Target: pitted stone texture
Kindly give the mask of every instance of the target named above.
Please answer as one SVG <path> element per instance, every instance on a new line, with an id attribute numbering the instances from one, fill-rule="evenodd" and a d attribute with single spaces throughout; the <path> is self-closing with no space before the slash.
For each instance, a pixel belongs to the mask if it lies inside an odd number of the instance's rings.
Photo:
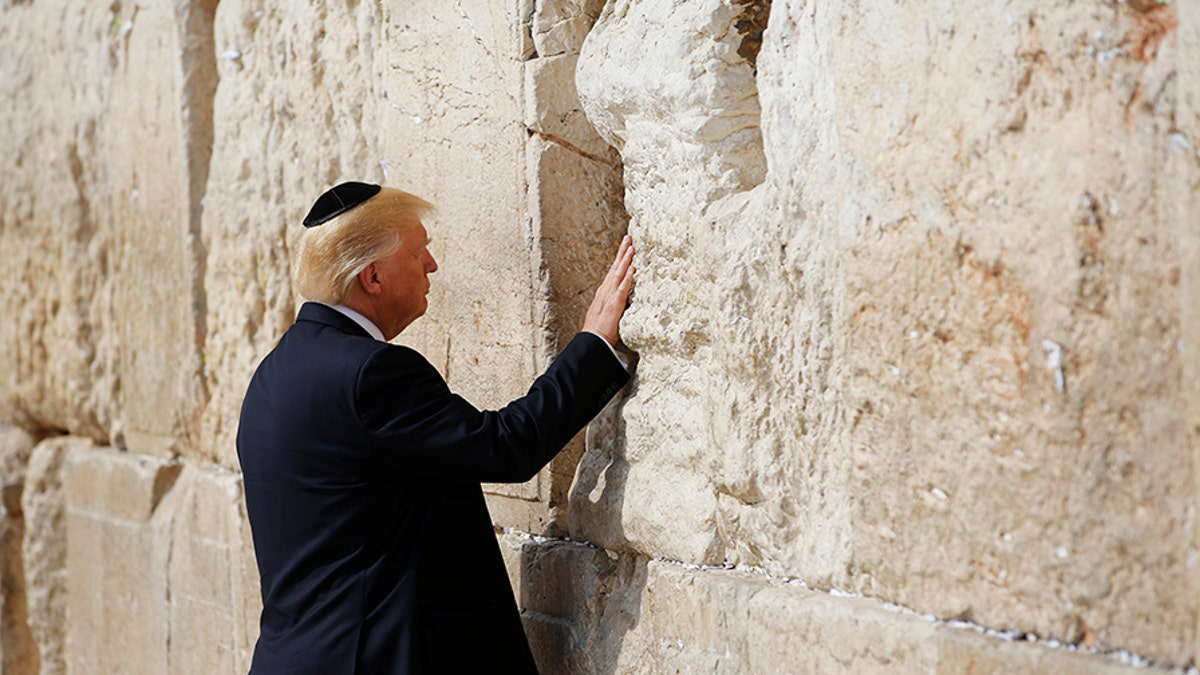
<path id="1" fill-rule="evenodd" d="M 749 189 L 761 181 L 766 169 L 758 126 L 759 110 L 750 64 L 737 54 L 739 8 L 728 2 L 709 0 L 688 3 L 610 2 L 587 40 L 577 71 L 577 83 L 585 109 L 600 133 L 621 152 L 625 167 L 626 203 L 639 249 L 637 294 L 623 325 L 625 340 L 642 353 L 636 392 L 624 408 L 628 438 L 620 456 L 611 458 L 613 468 L 630 465 L 624 480 L 620 530 L 636 550 L 677 559 L 719 562 L 725 557 L 717 531 L 717 503 L 711 468 L 713 443 L 706 404 L 717 376 L 710 374 L 714 337 L 708 327 L 714 310 L 712 275 L 721 267 L 719 236 L 703 219 L 703 211 L 714 201 Z M 674 489 L 660 490 L 658 482 L 669 475 Z M 622 542 L 604 540 L 605 545 L 620 546 Z"/>
<path id="2" fill-rule="evenodd" d="M 67 563 L 69 540 L 67 529 L 67 503 L 69 489 L 65 477 L 67 461 L 71 454 L 96 452 L 98 447 L 89 439 L 58 437 L 41 442 L 33 449 L 25 476 L 21 502 L 25 528 L 22 549 L 29 630 L 36 642 L 41 674 L 57 674 L 67 672 L 66 639 L 70 585 Z"/>
<path id="3" fill-rule="evenodd" d="M 1179 664 L 1191 658 L 1195 633 L 1187 563 L 1187 544 L 1173 534 L 1187 527 L 1192 481 L 1180 467 L 1191 465 L 1180 380 L 1178 228 L 1163 210 L 1176 199 L 1160 176 L 1171 127 L 1175 49 L 1170 35 L 1153 53 L 1134 54 L 1148 24 L 1175 10 L 1147 5 L 1089 7 L 1013 4 L 1001 10 L 966 8 L 963 21 L 1002 19 L 1008 29 L 980 34 L 954 30 L 947 14 L 831 13 L 806 24 L 798 8 L 782 16 L 800 22 L 804 35 L 875 36 L 867 50 L 860 39 L 835 40 L 830 57 L 840 70 L 827 84 L 837 116 L 818 110 L 810 123 L 837 131 L 808 156 L 835 158 L 842 198 L 821 188 L 817 161 L 795 164 L 786 177 L 817 235 L 838 240 L 845 294 L 840 334 L 845 446 L 851 453 L 853 539 L 844 584 L 943 616 L 964 616 L 988 625 L 1014 625 L 1071 641 L 1094 629 L 1099 642 Z M 814 41 L 791 48 L 769 39 L 759 60 L 766 138 L 784 138 L 788 121 L 806 118 L 796 96 L 816 73 L 792 73 L 786 65 L 820 52 Z M 942 36 L 915 51 L 876 32 L 877 24 Z M 786 142 L 768 144 L 768 152 L 790 157 Z M 1109 60 L 1104 51 L 1119 47 L 1131 55 Z"/>
<path id="4" fill-rule="evenodd" d="M 21 108 L 19 114 L 3 115 L 5 155 L 16 158 L 16 171 L 0 190 L 5 205 L 0 250 L 6 271 L 0 289 L 17 301 L 0 339 L 5 340 L 3 371 L 11 378 L 2 389 L 4 418 L 27 427 L 54 429 L 128 445 L 135 451 L 177 455 L 196 440 L 198 412 L 205 399 L 199 376 L 203 337 L 198 225 L 210 144 L 211 91 L 215 74 L 211 42 L 211 2 L 175 3 L 160 0 L 131 7 L 53 3 L 6 9 L 4 42 L 9 73 L 4 86 L 18 87 L 4 98 Z"/>
<path id="5" fill-rule="evenodd" d="M 1188 404 L 1187 424 L 1193 461 L 1200 446 L 1200 351 L 1188 346 L 1200 344 L 1200 146 L 1200 65 L 1200 59 L 1179 58 L 1178 104 L 1175 119 L 1180 133 L 1172 135 L 1168 148 L 1168 177 L 1173 195 L 1183 195 L 1172 202 L 1174 209 L 1167 214 L 1181 225 L 1181 331 L 1184 348 L 1182 385 Z M 1182 3 L 1176 6 L 1179 22 L 1177 41 L 1178 54 L 1200 54 L 1200 8 L 1194 3 Z M 1200 549 L 1200 529 L 1192 527 L 1190 534 L 1192 550 Z M 1200 566 L 1191 566 L 1191 587 L 1200 587 Z M 1194 490 L 1200 490 L 1200 472 L 1193 471 Z"/>
<path id="6" fill-rule="evenodd" d="M 3 591 L 0 595 L 0 672 L 15 675 L 31 675 L 39 672 L 38 648 L 30 629 L 23 547 L 25 520 L 21 502 L 26 471 L 34 444 L 34 438 L 17 428 L 0 425 L 0 587 Z"/>
<path id="7" fill-rule="evenodd" d="M 119 389 L 115 374 L 115 346 L 109 334 L 112 292 L 112 181 L 107 161 L 110 133 L 115 132 L 107 120 L 113 80 L 123 40 L 108 4 L 51 0 L 42 4 L 6 4 L 0 46 L 5 55 L 0 82 L 0 152 L 7 158 L 5 178 L 0 184 L 0 294 L 7 319 L 0 328 L 0 420 L 31 429 L 54 429 L 106 440 Z"/>
<path id="8" fill-rule="evenodd" d="M 504 536 L 501 540 L 518 595 L 531 645 L 542 671 L 561 673 L 653 673 L 676 672 L 755 673 L 958 673 L 971 672 L 1132 674 L 1139 671 L 1111 658 L 985 633 L 982 629 L 936 622 L 868 598 L 833 595 L 739 571 L 699 569 L 610 552 L 578 544 L 556 541 L 538 543 L 518 536 Z"/>
<path id="9" fill-rule="evenodd" d="M 1163 158 L 1183 141 L 1173 136 L 1178 80 L 1174 6 L 1148 3 L 1077 6 L 1022 2 L 925 10 L 773 2 L 755 80 L 747 63 L 717 56 L 738 3 L 612 1 L 589 37 L 576 76 L 592 122 L 623 152 L 632 231 L 640 246 L 637 296 L 623 330 L 641 356 L 636 394 L 624 407 L 625 445 L 609 464 L 624 484 L 614 525 L 592 523 L 574 536 L 691 562 L 735 561 L 895 601 L 943 617 L 963 616 L 990 626 L 1012 626 L 1069 641 L 1093 634 L 1105 648 L 1122 647 L 1177 665 L 1192 659 L 1196 615 L 1187 531 L 1195 488 L 1182 378 L 1178 196 L 1180 170 Z M 762 163 L 747 161 L 756 144 L 727 131 L 730 92 L 762 102 Z"/>

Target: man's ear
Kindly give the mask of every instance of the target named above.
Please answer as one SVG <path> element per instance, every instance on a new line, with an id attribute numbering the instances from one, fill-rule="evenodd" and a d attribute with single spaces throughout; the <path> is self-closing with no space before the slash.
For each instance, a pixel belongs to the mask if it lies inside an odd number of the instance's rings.
<path id="1" fill-rule="evenodd" d="M 382 285 L 379 279 L 377 267 L 375 263 L 370 263 L 358 273 L 357 278 L 360 287 L 369 295 L 378 295 L 382 290 Z"/>

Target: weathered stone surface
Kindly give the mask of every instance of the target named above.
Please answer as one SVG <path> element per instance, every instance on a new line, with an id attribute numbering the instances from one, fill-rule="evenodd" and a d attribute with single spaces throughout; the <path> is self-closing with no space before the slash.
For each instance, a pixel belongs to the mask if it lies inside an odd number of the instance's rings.
<path id="1" fill-rule="evenodd" d="M 233 435 L 245 380 L 295 314 L 287 261 L 300 217 L 318 192 L 341 179 L 371 179 L 418 192 L 442 206 L 429 222 L 439 262 L 429 314 L 401 339 L 425 352 L 460 393 L 488 408 L 518 396 L 573 332 L 628 218 L 639 247 L 637 294 L 622 332 L 641 357 L 636 381 L 550 469 L 528 485 L 488 487 L 496 523 L 532 532 L 566 532 L 610 549 L 503 538 L 534 650 L 546 672 L 1126 672 L 1117 661 L 1042 646 L 1052 640 L 1131 650 L 1177 667 L 1197 659 L 1200 628 L 1194 518 L 1200 383 L 1200 10 L 1195 2 L 824 4 L 800 0 L 532 0 L 392 3 L 304 1 L 276 7 L 249 0 L 104 4 L 41 0 L 0 5 L 0 149 L 9 160 L 0 203 L 0 420 L 26 429 L 0 432 L 1 647 L 4 672 L 236 672 L 246 670 L 258 615 L 256 574 L 236 476 L 211 465 L 235 468 Z M 663 561 L 734 562 L 868 596 L 832 595 L 737 572 L 696 569 Z M 951 618 L 1039 636 L 1039 645 L 952 625 Z M 931 622 L 882 600 L 938 616 Z"/>
<path id="2" fill-rule="evenodd" d="M 273 6 L 235 0 L 218 4 L 213 31 L 219 81 L 213 104 L 213 149 L 201 223 L 201 244 L 206 253 L 204 275 L 206 305 L 205 379 L 211 398 L 202 421 L 202 445 L 220 465 L 237 467 L 234 439 L 240 403 L 252 371 L 293 319 L 298 306 L 291 290 L 288 256 L 303 217 L 315 197 L 332 184 L 349 179 L 381 181 L 420 193 L 428 192 L 403 180 L 387 181 L 375 145 L 380 110 L 376 80 L 385 63 L 377 63 L 381 16 L 373 3 L 346 4 L 315 2 Z"/>
<path id="3" fill-rule="evenodd" d="M 26 470 L 34 443 L 33 437 L 17 428 L 0 425 L 0 672 L 15 675 L 26 675 L 39 672 L 39 659 L 37 646 L 29 627 L 23 546 L 25 523 L 21 501 Z"/>
<path id="4" fill-rule="evenodd" d="M 536 542 L 524 535 L 504 535 L 500 540 L 532 650 L 542 672 L 571 673 L 612 672 L 622 652 L 622 636 L 636 625 L 641 593 L 646 581 L 646 560 L 631 555 L 620 558 L 601 549 L 562 541 Z"/>
<path id="5" fill-rule="evenodd" d="M 114 71 L 107 121 L 113 128 L 108 136 L 114 233 L 108 258 L 115 279 L 112 329 L 119 354 L 120 412 L 116 417 L 116 439 L 131 451 L 168 456 L 199 453 L 199 419 L 206 396 L 201 370 L 206 338 L 204 281 L 205 251 L 201 245 L 200 224 L 212 145 L 212 104 L 217 75 L 212 32 L 216 0 L 185 2 L 157 0 L 129 7 L 114 17 L 123 34 Z"/>
<path id="6" fill-rule="evenodd" d="M 690 3 L 611 2 L 588 38 L 577 72 L 577 84 L 590 119 L 609 142 L 620 149 L 625 167 L 626 203 L 639 247 L 637 296 L 623 327 L 626 340 L 642 353 L 636 395 L 624 406 L 627 436 L 622 459 L 631 466 L 623 479 L 623 508 L 609 517 L 620 518 L 622 531 L 636 549 L 678 559 L 719 563 L 725 556 L 717 532 L 717 501 L 710 464 L 714 440 L 708 431 L 714 411 L 722 418 L 748 415 L 732 401 L 698 405 L 724 393 L 723 376 L 718 376 L 713 351 L 725 349 L 706 328 L 719 310 L 712 276 L 733 263 L 720 261 L 722 241 L 706 247 L 698 240 L 722 237 L 724 229 L 707 235 L 702 213 L 714 200 L 751 188 L 761 181 L 765 169 L 759 128 L 759 108 L 750 64 L 737 55 L 737 7 L 714 0 Z M 722 330 L 746 329 L 747 317 L 734 317 L 734 323 L 721 322 Z M 661 476 L 671 476 L 675 489 L 658 490 Z M 730 227 L 731 235 L 749 236 Z"/>
<path id="7" fill-rule="evenodd" d="M 319 2 L 274 9 L 230 1 L 217 10 L 216 40 L 221 78 L 215 104 L 213 165 L 224 168 L 210 175 L 203 225 L 208 264 L 209 385 L 214 399 L 206 420 L 207 446 L 223 448 L 222 464 L 236 465 L 231 452 L 238 405 L 253 367 L 291 321 L 296 307 L 287 274 L 289 243 L 312 199 L 330 184 L 351 178 L 380 181 L 423 195 L 441 207 L 428 223 L 441 271 L 433 277 L 429 314 L 400 338 L 420 348 L 458 390 L 480 406 L 498 405 L 515 394 L 533 375 L 531 310 L 534 258 L 526 246 L 524 188 L 523 149 L 527 134 L 520 126 L 522 69 L 516 47 L 516 3 L 413 4 L 383 12 L 368 2 L 349 7 Z"/>
<path id="8" fill-rule="evenodd" d="M 113 217 L 107 152 L 110 127 L 106 119 L 114 69 L 122 38 L 109 5 L 52 0 L 38 5 L 6 3 L 0 45 L 5 54 L 0 84 L 0 145 L 7 167 L 0 192 L 0 297 L 6 319 L 0 328 L 0 420 L 30 429 L 53 429 L 107 440 L 111 414 L 117 403 L 114 344 L 108 334 L 113 280 L 108 276 Z"/>
<path id="9" fill-rule="evenodd" d="M 170 625 L 167 659 L 170 672 L 187 673 L 245 672 L 249 670 L 261 608 L 259 583 L 248 522 L 245 517 L 240 477 L 226 471 L 185 468 L 175 489 L 181 493 L 173 519 L 167 575 Z"/>
<path id="10" fill-rule="evenodd" d="M 1178 105 L 1174 116 L 1180 132 L 1171 136 L 1168 146 L 1168 189 L 1176 198 L 1168 204 L 1167 215 L 1180 225 L 1181 293 L 1180 330 L 1184 347 L 1182 385 L 1187 404 L 1187 423 L 1189 446 L 1193 468 L 1200 462 L 1200 387 L 1200 350 L 1194 347 L 1200 344 L 1200 147 L 1196 139 L 1200 139 L 1200 63 L 1195 59 L 1184 56 L 1178 60 Z M 1177 6 L 1178 20 L 1177 50 L 1180 55 L 1200 54 L 1200 8 L 1194 3 L 1181 3 Z M 1200 528 L 1189 528 L 1190 540 L 1189 555 L 1200 548 Z M 1193 588 L 1200 587 L 1200 566 L 1189 565 L 1190 583 Z M 1193 470 L 1192 495 L 1200 488 L 1200 472 Z M 1200 625 L 1194 629 L 1200 635 Z"/>
<path id="11" fill-rule="evenodd" d="M 65 643 L 67 607 L 69 602 L 71 581 L 67 571 L 68 543 L 66 504 L 70 488 L 65 477 L 68 457 L 76 452 L 85 454 L 97 451 L 94 443 L 86 438 L 58 437 L 42 441 L 33 449 L 26 472 L 20 505 L 24 516 L 24 535 L 22 545 L 28 624 L 36 645 L 42 675 L 64 673 L 68 669 Z"/>
<path id="12" fill-rule="evenodd" d="M 623 187 L 620 157 L 596 133 L 582 111 L 574 86 L 574 71 L 584 34 L 599 12 L 601 3 L 590 0 L 583 2 L 540 3 L 529 20 L 538 56 L 525 62 L 525 125 L 529 135 L 526 146 L 529 222 L 541 263 L 536 278 L 545 299 L 534 322 L 545 326 L 546 345 L 537 362 L 544 367 L 580 328 L 597 284 L 604 275 L 628 223 L 622 200 Z M 497 518 L 500 523 L 517 525 L 530 532 L 565 533 L 570 515 L 570 490 L 585 443 L 581 434 L 553 461 L 543 479 L 542 501 L 550 506 L 547 527 L 525 526 L 529 519 Z M 492 499 L 494 512 L 499 504 Z"/>
<path id="13" fill-rule="evenodd" d="M 199 221 L 211 143 L 211 108 L 215 71 L 210 18 L 215 1 L 179 3 L 160 0 L 127 7 L 50 2 L 34 8 L 10 6 L 5 13 L 6 78 L 5 105 L 16 106 L 12 114 L 3 115 L 3 149 L 20 170 L 3 186 L 5 204 L 0 249 L 4 295 L 15 303 L 0 335 L 6 378 L 0 417 L 27 427 L 61 430 L 127 445 L 134 451 L 176 455 L 195 445 L 204 393 L 199 371 L 204 340 L 202 272 L 204 252 L 199 248 Z"/>
<path id="14" fill-rule="evenodd" d="M 168 642 L 173 630 L 168 609 L 171 518 L 180 494 L 171 489 L 180 475 L 180 463 L 107 449 L 71 451 L 65 459 L 66 540 L 69 617 L 66 651 L 69 671 L 78 673 L 168 672 Z"/>
<path id="15" fill-rule="evenodd" d="M 625 538 L 627 548 L 691 562 L 737 561 L 876 596 L 927 611 L 1074 640 L 1092 631 L 1098 640 L 1181 665 L 1195 653 L 1196 628 L 1187 538 L 1193 463 L 1181 377 L 1179 188 L 1164 156 L 1185 140 L 1175 136 L 1179 54 L 1174 4 L 1047 5 L 1027 2 L 930 8 L 826 6 L 776 1 L 754 70 L 738 55 L 746 13 L 766 3 L 703 1 L 664 3 L 628 0 L 608 3 L 580 57 L 577 79 L 588 116 L 623 155 L 631 231 L 640 244 L 637 299 L 624 325 L 627 340 L 641 353 L 637 394 L 624 405 L 625 448 L 611 464 L 623 485 L 613 523 L 571 533 L 585 539 Z"/>
<path id="16" fill-rule="evenodd" d="M 258 580 L 238 476 L 220 469 L 199 469 L 156 458 L 104 449 L 72 450 L 66 459 L 68 617 L 67 658 L 71 672 L 96 673 L 139 672 L 243 672 L 249 669 L 260 609 Z"/>
<path id="17" fill-rule="evenodd" d="M 529 637 L 542 671 L 560 673 L 662 673 L 666 672 L 769 673 L 949 673 L 982 672 L 1043 673 L 1137 673 L 1116 659 L 989 633 L 977 627 L 949 625 L 863 597 L 837 596 L 739 571 L 696 569 L 560 541 L 533 542 L 528 537 L 506 536 L 501 539 L 519 595 Z"/>

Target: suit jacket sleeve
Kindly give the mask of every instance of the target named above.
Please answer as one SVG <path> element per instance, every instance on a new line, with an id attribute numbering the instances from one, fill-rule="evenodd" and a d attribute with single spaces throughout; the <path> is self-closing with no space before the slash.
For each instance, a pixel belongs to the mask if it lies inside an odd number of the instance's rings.
<path id="1" fill-rule="evenodd" d="M 415 351 L 400 347 L 379 350 L 364 362 L 354 394 L 356 415 L 370 441 L 372 452 L 382 463 L 405 473 L 476 482 L 522 482 L 534 477 L 604 406 L 629 378 L 600 337 L 580 332 L 547 370 L 533 384 L 526 395 L 497 411 L 480 411 L 461 397 L 451 392 L 437 370 Z"/>

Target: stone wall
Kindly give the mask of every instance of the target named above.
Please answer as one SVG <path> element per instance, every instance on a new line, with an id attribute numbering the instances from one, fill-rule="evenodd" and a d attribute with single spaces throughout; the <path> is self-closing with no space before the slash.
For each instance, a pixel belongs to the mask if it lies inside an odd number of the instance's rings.
<path id="1" fill-rule="evenodd" d="M 1151 0 L 832 5 L 799 0 L 423 0 L 405 3 L 229 0 L 115 2 L 0 2 L 0 148 L 8 159 L 0 192 L 0 454 L 0 655 L 5 673 L 245 672 L 258 630 L 258 584 L 232 437 L 247 378 L 299 307 L 287 270 L 300 219 L 317 193 L 343 179 L 373 180 L 419 193 L 439 205 L 428 223 L 438 263 L 428 313 L 399 339 L 426 354 L 455 389 L 483 407 L 518 396 L 575 330 L 616 242 L 628 229 L 638 243 L 638 287 L 622 333 L 638 359 L 635 382 L 544 472 L 528 484 L 487 488 L 532 645 L 545 672 L 1122 672 L 1138 664 L 1187 669 L 1200 646 L 1200 586 L 1194 521 L 1200 396 L 1200 4 Z"/>

